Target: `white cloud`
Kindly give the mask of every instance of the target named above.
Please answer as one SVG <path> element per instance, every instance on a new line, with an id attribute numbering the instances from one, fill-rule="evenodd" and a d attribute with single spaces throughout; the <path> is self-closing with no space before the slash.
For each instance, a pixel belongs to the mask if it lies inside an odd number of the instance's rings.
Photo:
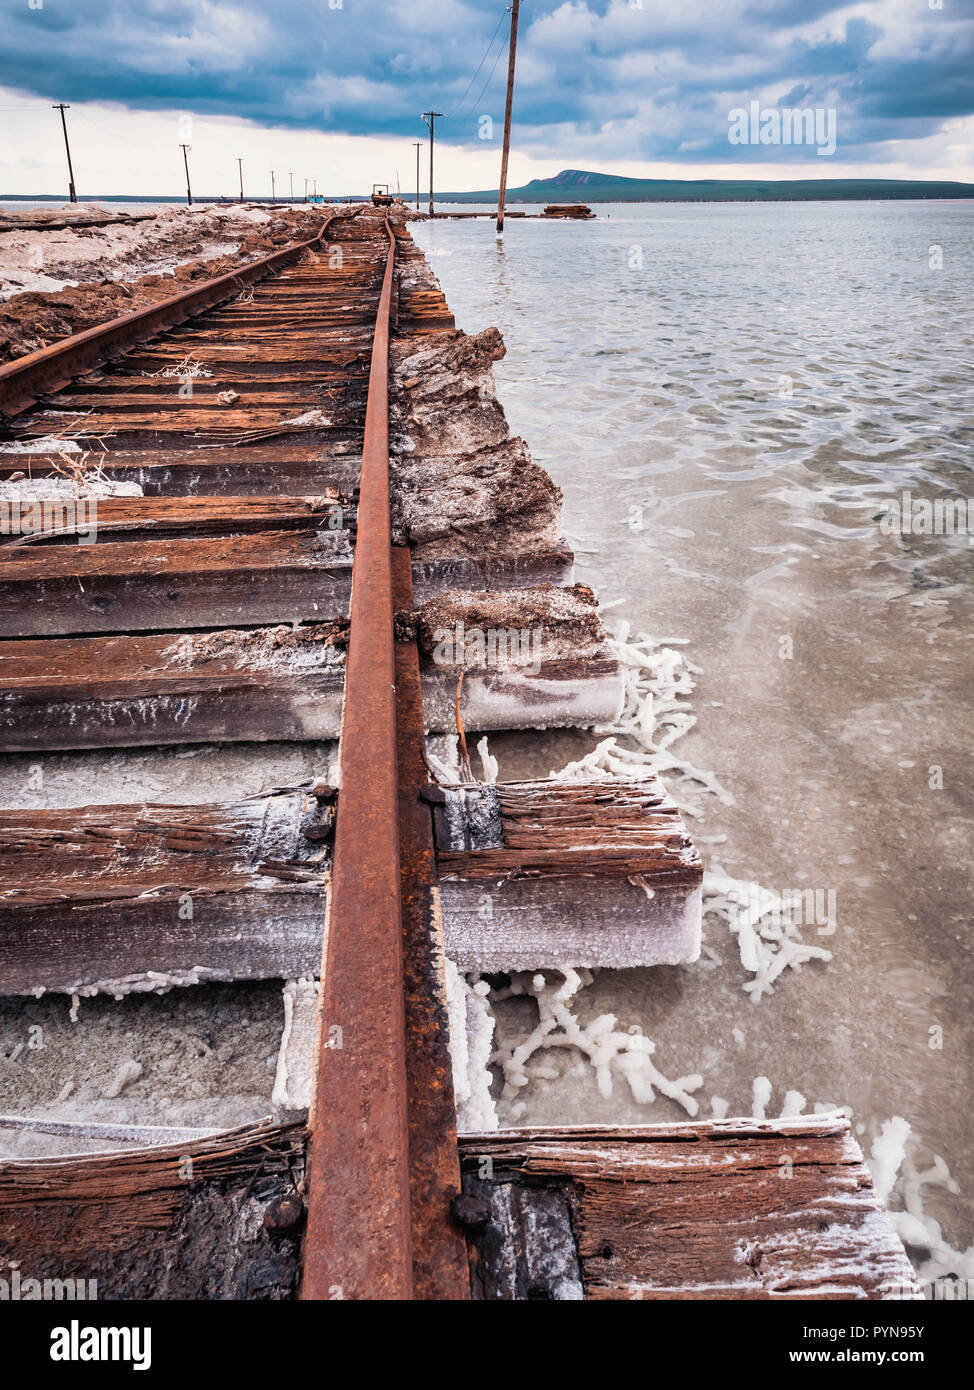
<path id="1" fill-rule="evenodd" d="M 374 180 L 412 182 L 413 140 L 426 137 L 418 113 L 432 105 L 453 112 L 503 10 L 503 0 L 345 0 L 338 10 L 319 0 L 135 0 L 72 0 L 71 8 L 29 12 L 17 2 L 8 25 L 7 87 L 18 84 L 35 95 L 7 92 L 0 190 L 24 192 L 58 189 L 65 184 L 59 126 L 49 102 L 73 97 L 70 118 L 79 189 L 178 193 L 182 185 L 179 116 L 193 105 L 193 185 L 206 192 L 235 191 L 235 154 L 245 154 L 257 190 L 269 192 L 269 168 L 301 166 L 334 193 L 362 191 Z M 536 0 L 522 12 L 511 183 L 572 166 L 671 177 L 801 177 L 824 163 L 790 149 L 760 165 L 726 143 L 727 111 L 754 97 L 773 105 L 798 90 L 800 104 L 837 106 L 840 146 L 828 174 L 974 178 L 967 126 L 956 121 L 974 111 L 974 22 L 971 0 L 944 0 L 943 11 L 931 11 L 925 0 L 863 0 L 832 6 L 825 0 Z M 480 102 L 481 74 L 471 89 L 476 110 L 440 123 L 437 184 L 458 189 L 496 184 L 497 146 L 477 140 L 477 116 L 490 113 L 498 133 L 503 106 L 504 55 L 495 43 L 482 77 L 494 76 Z"/>

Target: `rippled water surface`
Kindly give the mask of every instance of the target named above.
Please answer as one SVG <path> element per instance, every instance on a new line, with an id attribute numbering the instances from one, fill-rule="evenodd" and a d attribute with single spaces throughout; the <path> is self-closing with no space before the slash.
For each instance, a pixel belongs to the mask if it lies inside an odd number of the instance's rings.
<path id="1" fill-rule="evenodd" d="M 761 1004 L 748 1001 L 733 941 L 707 932 L 721 966 L 601 973 L 583 1008 L 639 1023 L 657 1043 L 656 1059 L 666 1075 L 704 1074 L 703 1115 L 714 1093 L 748 1114 L 753 1077 L 766 1074 L 775 1088 L 769 1115 L 791 1087 L 810 1102 L 849 1104 L 866 1149 L 882 1121 L 900 1113 L 913 1125 L 918 1162 L 941 1153 L 961 1185 L 961 1195 L 926 1194 L 952 1242 L 971 1244 L 971 1047 L 970 820 L 971 548 L 970 537 L 885 535 L 876 520 L 905 487 L 916 497 L 967 498 L 974 452 L 974 204 L 956 202 L 842 204 L 620 205 L 601 209 L 594 223 L 510 221 L 501 244 L 487 220 L 414 224 L 462 329 L 499 325 L 509 350 L 496 375 L 512 425 L 565 492 L 565 525 L 579 558 L 579 576 L 638 631 L 687 640 L 689 657 L 702 668 L 693 702 L 700 724 L 679 748 L 732 791 L 734 806 L 692 794 L 693 829 L 707 865 L 773 888 L 835 888 L 839 923 L 832 963 L 789 974 Z M 639 1106 L 619 1089 L 604 1099 L 591 1076 L 569 1076 L 527 1088 L 531 1121 L 679 1119 L 672 1101 Z M 504 776 L 546 772 L 594 745 L 588 734 L 492 739 Z"/>

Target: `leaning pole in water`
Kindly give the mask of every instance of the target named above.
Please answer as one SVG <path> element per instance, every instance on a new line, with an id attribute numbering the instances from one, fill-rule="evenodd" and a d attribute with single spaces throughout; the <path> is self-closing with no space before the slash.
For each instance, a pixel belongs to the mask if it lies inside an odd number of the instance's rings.
<path id="1" fill-rule="evenodd" d="M 508 72 L 504 128 L 501 173 L 500 177 L 496 232 L 500 237 L 503 233 L 505 204 L 511 128 L 517 31 L 520 0 L 513 0 L 510 35 Z"/>

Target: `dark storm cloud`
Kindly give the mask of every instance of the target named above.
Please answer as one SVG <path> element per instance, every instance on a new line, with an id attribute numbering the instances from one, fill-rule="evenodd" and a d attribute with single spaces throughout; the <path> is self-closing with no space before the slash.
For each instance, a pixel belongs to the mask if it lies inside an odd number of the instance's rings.
<path id="1" fill-rule="evenodd" d="M 573 0 L 523 0 L 517 112 L 522 138 L 534 148 L 593 144 L 608 158 L 727 158 L 727 110 L 749 102 L 835 106 L 839 119 L 839 159 L 892 158 L 884 143 L 935 134 L 944 121 L 974 112 L 974 0 L 943 0 L 943 10 L 930 9 L 928 0 L 870 0 L 847 7 L 825 0 Z M 24 0 L 0 0 L 4 31 L 0 83 L 53 100 L 118 102 L 130 107 L 240 116 L 263 123 L 381 135 L 416 134 L 419 113 L 432 104 L 447 114 L 443 137 L 473 142 L 482 112 L 498 117 L 506 63 L 499 59 L 505 24 L 475 81 L 469 82 L 505 6 L 480 0 L 274 0 L 45 0 L 38 10 Z M 737 148 L 734 157 L 787 158 L 801 151 Z"/>

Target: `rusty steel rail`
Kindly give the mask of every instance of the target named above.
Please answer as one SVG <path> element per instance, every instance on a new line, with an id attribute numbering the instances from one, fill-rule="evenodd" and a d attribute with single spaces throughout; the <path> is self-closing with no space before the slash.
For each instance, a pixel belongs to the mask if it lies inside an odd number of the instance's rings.
<path id="1" fill-rule="evenodd" d="M 266 255 L 222 275 L 203 282 L 145 308 L 131 312 L 81 332 L 0 366 L 0 417 L 11 417 L 30 407 L 47 394 L 61 389 L 76 377 L 103 364 L 134 347 L 233 297 L 237 292 L 296 261 L 304 251 L 320 246 L 334 220 L 345 220 L 347 215 L 332 213 L 313 238 Z"/>
<path id="2" fill-rule="evenodd" d="M 336 824 L 330 908 L 321 968 L 322 990 L 309 1174 L 309 1209 L 302 1296 L 311 1299 L 345 1298 L 409 1299 L 412 1290 L 406 1098 L 406 1080 L 396 756 L 396 716 L 388 442 L 388 340 L 396 242 L 386 220 L 389 245 L 374 336 L 362 460 L 341 744 L 340 808 Z"/>
<path id="3" fill-rule="evenodd" d="M 302 1298 L 308 1299 L 464 1298 L 469 1291 L 464 1240 L 450 1220 L 450 1199 L 460 1188 L 445 1010 L 436 983 L 443 964 L 436 954 L 431 829 L 417 822 L 424 734 L 417 668 L 394 642 L 394 600 L 410 602 L 408 566 L 394 560 L 390 523 L 388 412 L 389 343 L 396 242 L 387 218 L 389 243 L 374 336 L 364 437 L 341 741 L 341 778 L 334 850 L 331 900 L 321 968 L 322 994 L 310 1141 L 308 1223 L 304 1248 Z"/>
<path id="4" fill-rule="evenodd" d="M 430 780 L 426 761 L 425 728 L 418 647 L 415 639 L 396 642 L 396 675 L 399 812 L 407 1065 L 407 1100 L 414 1298 L 426 1300 L 463 1299 L 471 1295 L 466 1239 L 452 1218 L 452 1198 L 460 1195 L 460 1178 L 444 961 L 443 926 L 439 900 L 433 824 L 425 794 Z M 414 605 L 410 549 L 397 546 L 392 549 L 395 611 L 412 611 Z"/>

